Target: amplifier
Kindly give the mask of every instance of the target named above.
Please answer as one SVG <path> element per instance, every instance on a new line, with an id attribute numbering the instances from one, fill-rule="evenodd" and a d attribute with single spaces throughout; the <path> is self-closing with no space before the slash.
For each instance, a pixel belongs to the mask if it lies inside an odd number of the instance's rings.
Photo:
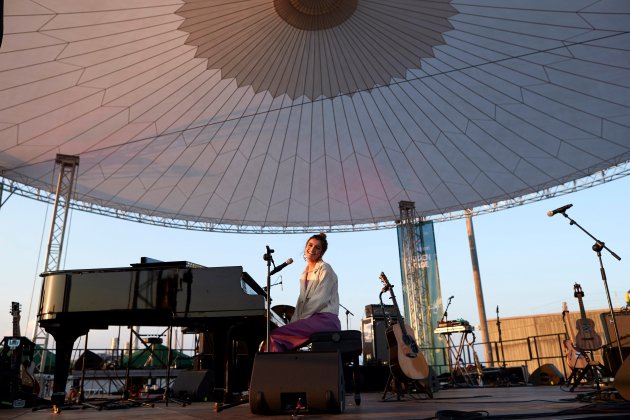
<path id="1" fill-rule="evenodd" d="M 621 347 L 630 347 L 630 311 L 615 311 L 615 318 L 617 325 L 617 329 L 620 337 Z M 600 314 L 601 321 L 605 337 L 606 343 L 617 347 L 615 332 L 611 314 L 609 312 Z"/>
<path id="2" fill-rule="evenodd" d="M 390 318 L 393 320 L 397 320 L 396 310 L 394 305 L 369 304 L 365 306 L 365 312 L 366 318 L 374 318 L 383 319 L 385 316 Z"/>

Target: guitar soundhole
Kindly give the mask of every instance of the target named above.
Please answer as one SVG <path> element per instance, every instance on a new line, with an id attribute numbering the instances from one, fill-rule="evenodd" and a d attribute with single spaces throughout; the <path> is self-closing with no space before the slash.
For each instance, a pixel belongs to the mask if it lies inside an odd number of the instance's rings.
<path id="1" fill-rule="evenodd" d="M 418 352 L 418 348 L 416 343 L 415 342 L 408 334 L 404 334 L 403 336 L 403 340 L 404 344 L 410 347 L 411 351 L 411 352 L 406 355 L 410 357 L 415 357 Z"/>

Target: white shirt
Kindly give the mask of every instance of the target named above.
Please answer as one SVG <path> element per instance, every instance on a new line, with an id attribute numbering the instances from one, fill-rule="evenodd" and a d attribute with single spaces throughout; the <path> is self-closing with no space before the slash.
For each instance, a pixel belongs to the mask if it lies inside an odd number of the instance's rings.
<path id="1" fill-rule="evenodd" d="M 292 317 L 291 322 L 307 318 L 316 313 L 323 312 L 329 312 L 338 316 L 339 310 L 338 280 L 336 274 L 330 265 L 321 259 L 316 265 L 313 271 L 309 272 L 307 266 L 300 277 L 300 292 L 294 314 Z"/>

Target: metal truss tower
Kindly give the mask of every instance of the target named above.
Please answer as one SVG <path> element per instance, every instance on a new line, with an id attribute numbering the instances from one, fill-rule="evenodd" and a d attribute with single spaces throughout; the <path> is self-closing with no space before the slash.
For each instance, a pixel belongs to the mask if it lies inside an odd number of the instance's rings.
<path id="1" fill-rule="evenodd" d="M 63 248 L 66 224 L 70 207 L 70 202 L 74 189 L 79 160 L 79 156 L 73 156 L 58 154 L 55 161 L 55 172 L 58 173 L 58 179 L 49 239 L 45 263 L 45 270 L 46 272 L 59 270 Z M 36 321 L 34 330 L 33 343 L 42 345 L 42 354 L 38 368 L 40 373 L 44 372 L 46 364 L 46 359 L 49 342 L 49 334 L 44 330 L 38 326 Z M 38 309 L 38 314 L 42 304 L 41 299 L 43 295 L 43 282 L 42 284 L 42 293 L 40 293 L 40 301 Z"/>
<path id="2" fill-rule="evenodd" d="M 414 202 L 402 201 L 398 203 L 400 210 L 401 253 L 402 263 L 404 271 L 402 281 L 403 298 L 405 306 L 405 315 L 409 324 L 414 331 L 420 347 L 435 348 L 433 329 L 433 317 L 431 311 L 431 303 L 428 280 L 424 272 L 424 264 L 422 260 L 421 240 L 416 235 L 417 224 L 419 220 L 416 215 Z M 424 353 L 427 357 L 433 351 Z"/>

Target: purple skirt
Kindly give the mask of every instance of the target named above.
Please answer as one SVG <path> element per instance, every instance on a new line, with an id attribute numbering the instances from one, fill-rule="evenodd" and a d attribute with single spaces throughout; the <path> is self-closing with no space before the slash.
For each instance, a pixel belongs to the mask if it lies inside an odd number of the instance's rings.
<path id="1" fill-rule="evenodd" d="M 289 324 L 279 327 L 270 332 L 270 352 L 282 352 L 298 348 L 309 340 L 311 335 L 317 332 L 340 331 L 341 327 L 340 321 L 337 315 L 327 312 L 320 312 L 312 315 L 305 319 L 298 320 Z"/>

